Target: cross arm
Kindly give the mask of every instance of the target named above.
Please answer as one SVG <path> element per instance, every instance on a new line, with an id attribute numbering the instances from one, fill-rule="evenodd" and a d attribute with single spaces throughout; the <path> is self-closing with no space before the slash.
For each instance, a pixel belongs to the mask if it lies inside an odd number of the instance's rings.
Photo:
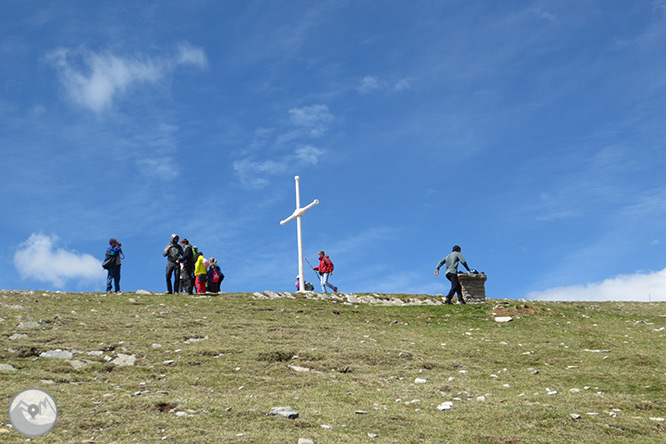
<path id="1" fill-rule="evenodd" d="M 297 208 L 289 217 L 284 220 L 282 220 L 279 224 L 284 225 L 291 220 L 297 217 L 301 217 L 307 210 L 320 203 L 319 202 L 316 198 L 314 201 L 305 207 L 301 208 Z"/>

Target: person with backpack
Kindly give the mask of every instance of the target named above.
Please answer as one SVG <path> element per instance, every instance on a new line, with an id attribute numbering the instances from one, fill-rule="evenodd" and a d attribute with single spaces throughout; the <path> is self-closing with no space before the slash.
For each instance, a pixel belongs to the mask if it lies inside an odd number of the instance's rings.
<path id="1" fill-rule="evenodd" d="M 307 291 L 314 291 L 314 285 L 306 280 L 305 279 L 304 286 L 304 290 Z M 296 279 L 296 284 L 295 282 L 296 290 L 299 291 L 300 291 L 300 278 L 297 274 Z"/>
<path id="2" fill-rule="evenodd" d="M 193 279 L 194 264 L 195 262 L 194 251 L 187 238 L 181 241 L 182 253 L 182 257 L 181 264 L 182 268 L 181 279 L 181 288 L 185 290 L 189 294 L 193 294 L 193 288 L 194 284 Z"/>
<path id="3" fill-rule="evenodd" d="M 109 239 L 109 246 L 106 251 L 105 258 L 101 266 L 107 270 L 106 292 L 110 294 L 112 287 L 112 281 L 114 285 L 116 294 L 120 292 L 119 283 L 120 279 L 121 261 L 124 257 L 121 247 L 123 245 L 114 238 Z"/>
<path id="4" fill-rule="evenodd" d="M 451 283 L 451 287 L 445 301 L 446 304 L 452 304 L 452 299 L 456 292 L 458 295 L 458 300 L 459 304 L 466 304 L 462 294 L 462 287 L 458 278 L 458 264 L 462 263 L 465 268 L 469 271 L 471 271 L 465 259 L 461 253 L 461 247 L 457 245 L 453 245 L 452 252 L 438 263 L 434 274 L 437 276 L 441 267 L 446 263 L 446 277 Z"/>
<path id="5" fill-rule="evenodd" d="M 207 286 L 208 292 L 215 293 L 220 293 L 220 284 L 224 278 L 224 274 L 222 273 L 220 268 L 215 258 L 211 257 L 209 260 L 209 266 L 207 276 Z"/>
<path id="6" fill-rule="evenodd" d="M 167 293 L 169 294 L 178 293 L 180 288 L 180 267 L 179 263 L 183 253 L 183 248 L 178 244 L 179 236 L 176 234 L 171 234 L 171 243 L 166 246 L 163 252 L 163 256 L 167 258 L 166 277 Z M 172 287 L 171 278 L 172 273 L 174 282 Z"/>
<path id="7" fill-rule="evenodd" d="M 338 292 L 338 288 L 327 281 L 332 273 L 334 269 L 334 265 L 330 259 L 323 250 L 318 253 L 320 262 L 319 266 L 312 268 L 319 273 L 321 286 L 324 293 L 327 293 L 326 287 L 330 288 L 336 293 Z"/>

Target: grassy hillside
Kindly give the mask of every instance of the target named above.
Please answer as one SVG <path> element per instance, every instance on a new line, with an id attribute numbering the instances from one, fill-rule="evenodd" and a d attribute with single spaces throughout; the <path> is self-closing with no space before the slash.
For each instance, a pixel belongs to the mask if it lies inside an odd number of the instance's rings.
<path id="1" fill-rule="evenodd" d="M 481 305 L 430 305 L 389 307 L 305 299 L 255 300 L 251 294 L 227 294 L 219 296 L 70 294 L 46 292 L 4 291 L 0 293 L 0 363 L 15 367 L 0 373 L 0 442 L 27 442 L 26 438 L 10 428 L 7 412 L 12 398 L 23 388 L 38 387 L 48 391 L 58 403 L 59 419 L 52 432 L 32 442 L 49 443 L 171 442 L 188 443 L 297 443 L 301 437 L 319 443 L 483 443 L 624 442 L 663 443 L 666 437 L 666 357 L 666 303 L 570 303 L 491 300 Z M 300 415 L 295 419 L 267 415 L 273 407 L 290 406 Z M 38 357 L 45 352 L 58 349 L 74 353 L 70 359 Z M 497 323 L 495 316 L 512 316 L 513 322 Z M 123 367 L 119 356 L 135 363 Z M 438 410 L 447 400 L 451 410 Z"/>

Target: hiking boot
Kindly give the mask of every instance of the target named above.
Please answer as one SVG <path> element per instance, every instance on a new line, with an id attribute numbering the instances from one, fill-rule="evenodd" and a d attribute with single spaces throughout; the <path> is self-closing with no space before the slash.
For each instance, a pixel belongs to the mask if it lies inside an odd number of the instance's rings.
<path id="1" fill-rule="evenodd" d="M 339 288 L 335 287 L 333 289 L 335 294 L 336 293 L 337 294 L 338 293 L 338 289 Z"/>
<path id="2" fill-rule="evenodd" d="M 447 298 L 444 303 L 448 305 L 452 305 L 452 303 L 451 299 L 449 299 Z"/>
<path id="3" fill-rule="evenodd" d="M 459 304 L 464 305 L 466 304 L 465 300 L 463 298 L 459 298 Z"/>

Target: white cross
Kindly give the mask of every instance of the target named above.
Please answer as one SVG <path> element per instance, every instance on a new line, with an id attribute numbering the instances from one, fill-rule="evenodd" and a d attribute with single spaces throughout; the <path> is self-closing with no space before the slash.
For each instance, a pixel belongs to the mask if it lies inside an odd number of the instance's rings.
<path id="1" fill-rule="evenodd" d="M 287 218 L 279 223 L 283 226 L 292 219 L 297 218 L 297 232 L 298 250 L 299 272 L 299 291 L 304 291 L 305 285 L 304 277 L 303 256 L 302 239 L 301 218 L 304 213 L 311 208 L 320 202 L 316 199 L 306 207 L 300 208 L 300 192 L 299 185 L 300 177 L 295 175 L 296 199 L 296 210 Z"/>

